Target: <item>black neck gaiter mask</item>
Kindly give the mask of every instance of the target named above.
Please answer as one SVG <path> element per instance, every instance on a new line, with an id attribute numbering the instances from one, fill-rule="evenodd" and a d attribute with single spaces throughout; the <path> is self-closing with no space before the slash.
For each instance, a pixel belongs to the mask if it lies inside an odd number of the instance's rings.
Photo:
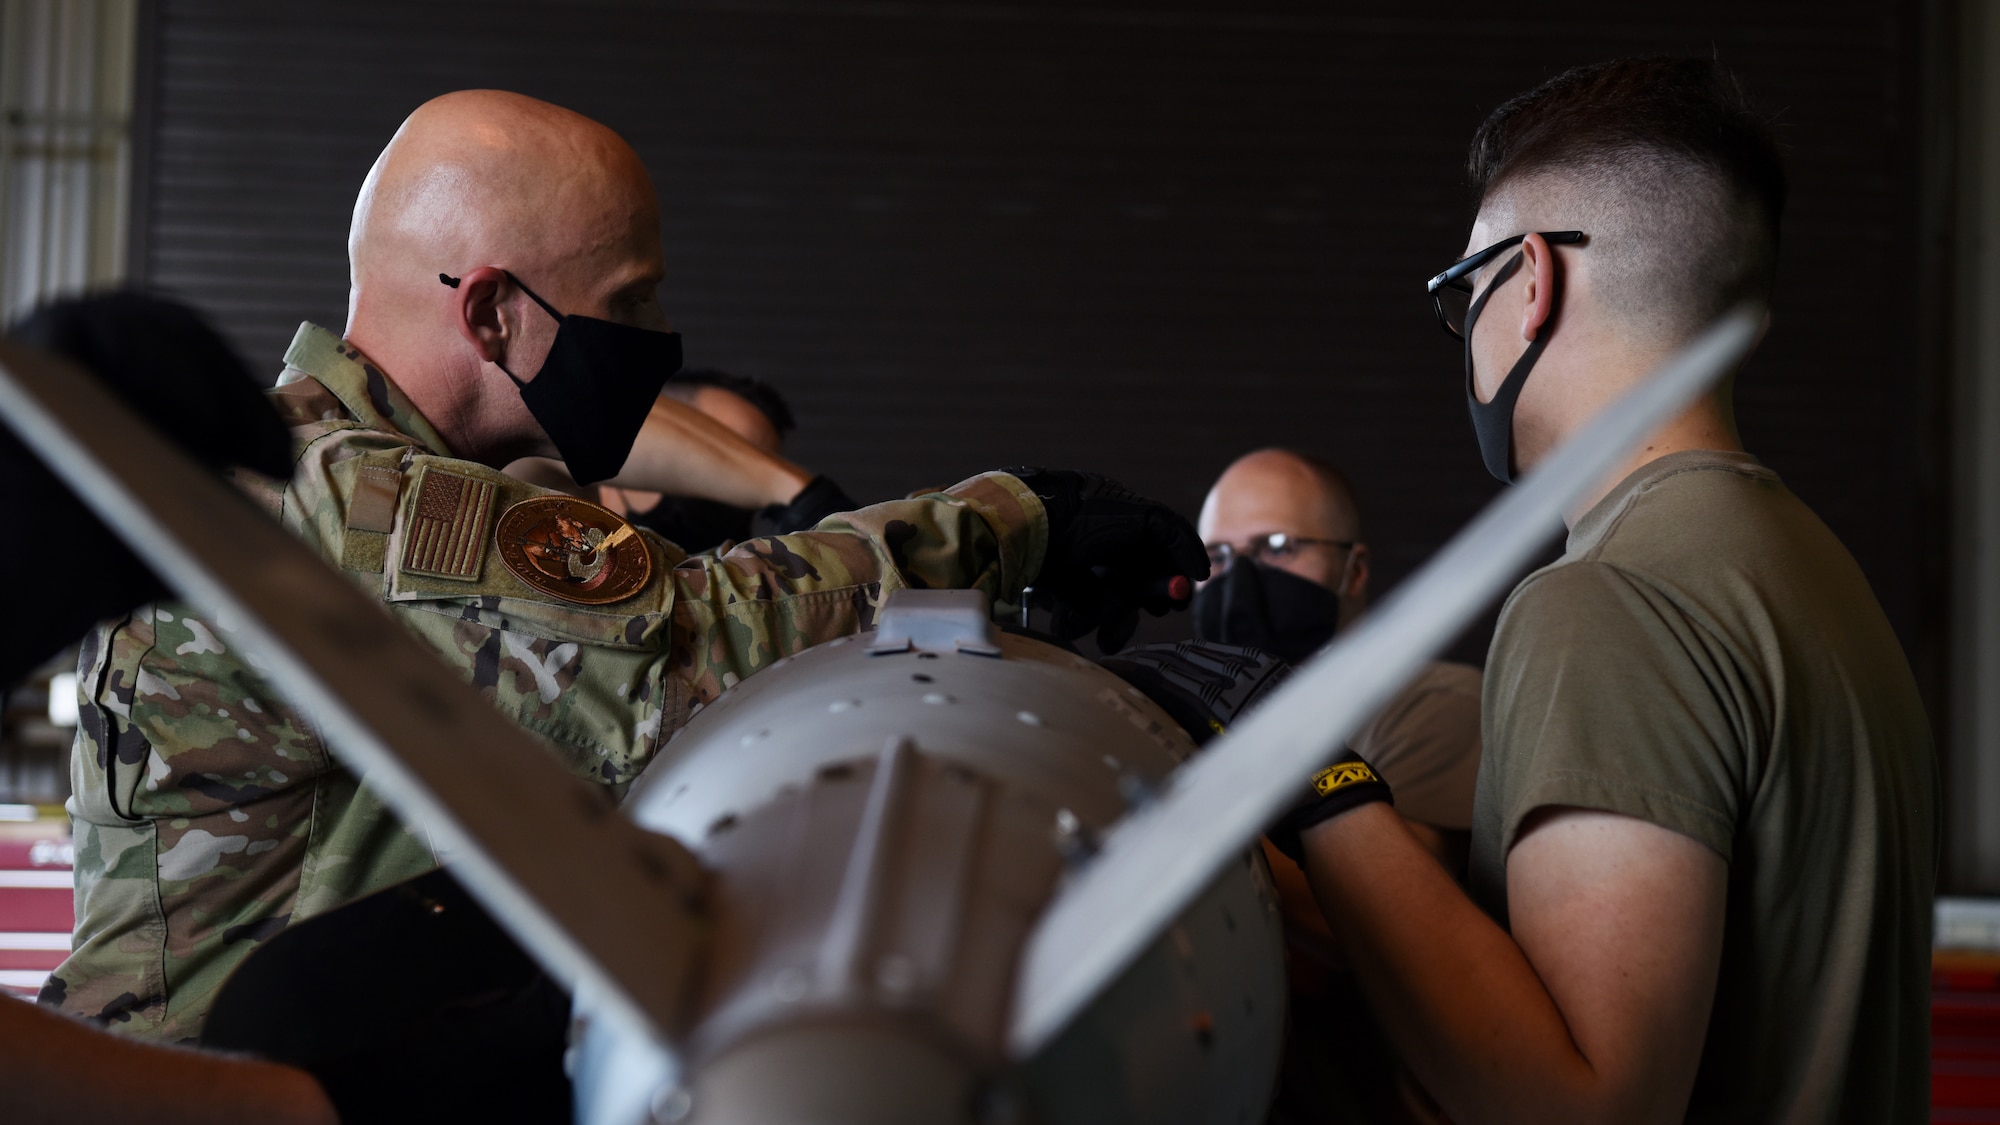
<path id="1" fill-rule="evenodd" d="M 526 406 L 554 444 L 572 479 L 581 486 L 614 477 L 622 468 L 661 388 L 682 366 L 681 338 L 677 333 L 654 331 L 598 318 L 561 314 L 511 274 L 506 276 L 560 324 L 542 367 L 526 383 L 501 364 L 501 368 L 516 385 Z M 440 281 L 456 289 L 460 280 L 440 273 Z"/>
<path id="2" fill-rule="evenodd" d="M 1332 639 L 1339 625 L 1340 602 L 1333 590 L 1292 574 L 1243 559 L 1197 591 L 1192 604 L 1196 635 L 1200 640 L 1248 646 L 1268 652 L 1296 664 L 1309 658 Z"/>
<path id="3" fill-rule="evenodd" d="M 1488 403 L 1480 403 L 1476 394 L 1472 340 L 1473 326 L 1488 300 L 1522 265 L 1524 256 L 1517 252 L 1469 308 L 1464 322 L 1466 395 L 1475 434 L 1485 467 L 1495 477 L 1504 483 L 1512 483 L 1514 479 L 1513 421 L 1516 403 L 1530 371 L 1540 356 L 1553 330 L 1554 316 L 1546 320 Z"/>

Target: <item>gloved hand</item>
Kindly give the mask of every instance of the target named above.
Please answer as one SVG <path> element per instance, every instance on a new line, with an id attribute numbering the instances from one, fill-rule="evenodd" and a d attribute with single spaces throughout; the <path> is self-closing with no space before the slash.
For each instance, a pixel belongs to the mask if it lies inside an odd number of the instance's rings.
<path id="1" fill-rule="evenodd" d="M 1307 796 L 1279 819 L 1267 832 L 1267 837 L 1282 853 L 1303 866 L 1302 832 L 1360 806 L 1379 801 L 1394 805 L 1393 795 L 1387 782 L 1358 754 L 1349 748 L 1330 765 L 1312 775 Z"/>
<path id="2" fill-rule="evenodd" d="M 34 312 L 9 330 L 8 342 L 53 352 L 83 366 L 210 469 L 239 464 L 274 476 L 288 476 L 292 465 L 288 433 L 239 357 L 194 311 L 180 304 L 130 290 L 56 302 Z M 17 599 L 9 611 L 8 643 L 0 653 L 0 687 L 8 686 L 62 645 L 79 637 L 94 622 L 165 593 L 164 585 L 0 421 L 0 479 L 20 527 L 63 544 L 59 559 L 31 550 L 0 552 L 0 583 L 7 589 L 37 591 L 37 597 Z"/>
<path id="3" fill-rule="evenodd" d="M 1051 632 L 1070 640 L 1096 628 L 1100 648 L 1107 653 L 1121 649 L 1137 627 L 1137 611 L 1142 608 L 1156 616 L 1186 606 L 1194 580 L 1205 579 L 1210 571 L 1205 549 L 1193 526 L 1181 515 L 1104 477 L 1091 473 L 1034 468 L 1007 469 L 1040 497 L 1049 517 L 1049 543 L 1043 566 L 1033 582 L 1034 603 L 1051 610 Z"/>
<path id="4" fill-rule="evenodd" d="M 1100 665 L 1139 689 L 1180 724 L 1198 747 L 1204 745 L 1283 683 L 1292 667 L 1280 657 L 1255 648 L 1212 641 L 1190 640 L 1147 644 L 1101 660 Z"/>

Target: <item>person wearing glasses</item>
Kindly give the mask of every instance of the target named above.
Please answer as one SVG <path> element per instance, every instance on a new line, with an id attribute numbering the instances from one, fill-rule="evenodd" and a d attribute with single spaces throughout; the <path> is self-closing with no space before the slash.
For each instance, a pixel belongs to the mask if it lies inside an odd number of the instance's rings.
<path id="1" fill-rule="evenodd" d="M 1297 664 L 1308 659 L 1361 614 L 1367 603 L 1370 551 L 1361 538 L 1360 510 L 1346 475 L 1321 459 L 1284 449 L 1262 449 L 1238 458 L 1220 475 L 1204 500 L 1197 526 L 1210 558 L 1210 577 L 1197 588 L 1191 616 L 1199 639 L 1255 647 Z M 1480 672 L 1467 665 L 1435 661 L 1353 740 L 1354 749 L 1382 773 L 1395 791 L 1397 807 L 1418 837 L 1456 877 L 1463 874 L 1470 834 L 1474 784 L 1479 761 Z"/>
<path id="2" fill-rule="evenodd" d="M 1520 582 L 1504 606 L 1486 666 L 1481 759 L 1467 890 L 1448 877 L 1384 801 L 1385 787 L 1352 766 L 1282 820 L 1336 941 L 1401 1056 L 1459 1125 L 1498 1122 L 1922 1121 L 1929 1111 L 1929 955 L 1938 840 L 1938 790 L 1930 731 L 1904 653 L 1866 580 L 1842 544 L 1739 440 L 1727 381 L 1650 437 L 1624 468 L 1570 513 L 1566 555 Z M 1437 314 L 1463 350 L 1468 398 L 1482 460 L 1502 480 L 1530 472 L 1559 444 L 1733 306 L 1770 300 L 1786 181 L 1771 130 L 1727 72 L 1711 60 L 1630 59 L 1574 69 L 1500 106 L 1475 134 L 1470 167 L 1481 199 L 1464 258 L 1430 282 Z"/>
<path id="3" fill-rule="evenodd" d="M 1208 492 L 1196 523 L 1210 559 L 1210 577 L 1196 589 L 1192 618 L 1200 640 L 1251 646 L 1297 664 L 1310 658 L 1366 609 L 1370 569 L 1359 504 L 1347 476 L 1321 458 L 1274 447 L 1245 454 L 1227 467 Z M 1357 1121 L 1406 1123 L 1440 1121 L 1433 1103 L 1390 1050 L 1381 1029 L 1369 1016 L 1299 867 L 1275 848 L 1266 848 L 1287 930 L 1290 1026 L 1270 1125 Z M 1433 662 L 1351 740 L 1351 747 L 1387 779 L 1406 827 L 1454 878 L 1462 878 L 1470 842 L 1474 789 L 1480 754 L 1480 671 L 1462 663 Z"/>

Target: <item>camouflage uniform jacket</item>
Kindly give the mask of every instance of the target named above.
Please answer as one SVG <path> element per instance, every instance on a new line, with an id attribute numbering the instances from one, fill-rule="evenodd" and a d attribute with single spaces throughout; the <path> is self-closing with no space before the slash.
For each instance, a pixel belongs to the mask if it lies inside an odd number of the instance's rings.
<path id="1" fill-rule="evenodd" d="M 579 606 L 524 584 L 498 558 L 492 527 L 507 506 L 544 492 L 477 463 L 458 460 L 406 397 L 366 358 L 327 330 L 303 325 L 271 397 L 292 428 L 297 464 L 290 482 L 239 478 L 238 483 L 284 524 L 369 591 L 485 695 L 576 771 L 620 793 L 692 712 L 741 678 L 811 644 L 867 627 L 884 593 L 899 586 L 976 587 L 1011 600 L 1042 565 L 1047 517 L 1034 493 L 1007 474 L 981 475 L 945 492 L 830 517 L 816 531 L 745 542 L 722 556 L 691 556 L 645 531 L 653 572 L 641 591 L 611 606 Z M 435 852 L 421 832 L 405 828 L 256 671 L 257 662 L 177 603 L 160 602 L 98 627 L 80 655 L 81 718 L 73 765 L 77 919 L 73 952 L 45 986 L 42 1001 L 138 1034 L 177 1041 L 197 1035 L 216 990 L 243 955 L 286 925 L 434 867 Z M 462 549 L 455 573 L 412 545 L 432 475 L 460 502 L 451 513 Z"/>

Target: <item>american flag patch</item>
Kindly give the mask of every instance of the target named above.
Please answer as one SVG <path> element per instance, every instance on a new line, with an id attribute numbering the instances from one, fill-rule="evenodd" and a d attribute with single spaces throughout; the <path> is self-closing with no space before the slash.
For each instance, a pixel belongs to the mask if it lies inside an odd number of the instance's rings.
<path id="1" fill-rule="evenodd" d="M 433 468 L 426 471 L 405 530 L 401 569 L 406 573 L 466 581 L 477 580 L 481 570 L 494 486 L 489 482 Z"/>

